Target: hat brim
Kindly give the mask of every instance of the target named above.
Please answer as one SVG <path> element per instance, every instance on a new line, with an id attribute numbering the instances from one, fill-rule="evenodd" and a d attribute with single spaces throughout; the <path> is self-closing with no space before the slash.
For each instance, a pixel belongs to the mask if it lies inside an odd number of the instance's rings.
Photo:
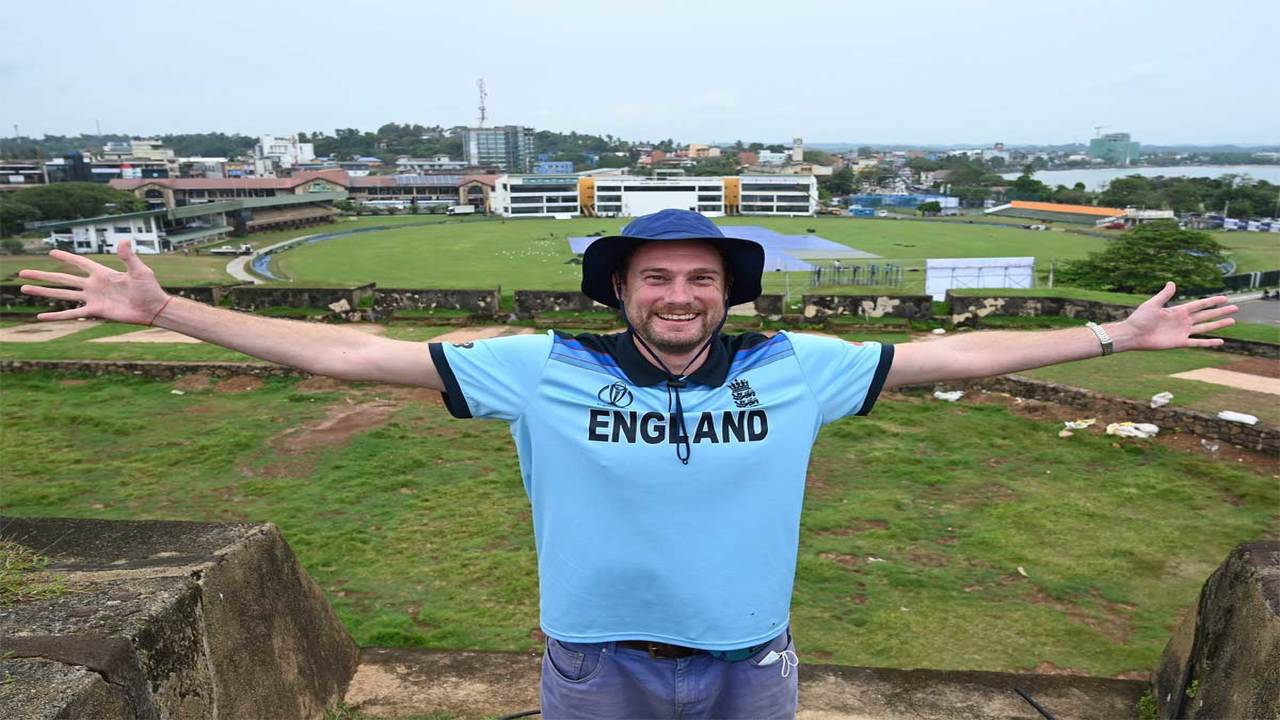
<path id="1" fill-rule="evenodd" d="M 596 302 L 615 308 L 621 307 L 614 290 L 613 275 L 631 250 L 642 243 L 682 240 L 707 242 L 717 247 L 726 261 L 729 274 L 732 278 L 727 304 L 731 306 L 753 301 L 762 293 L 761 280 L 765 259 L 764 247 L 754 241 L 727 237 L 661 238 L 645 238 L 618 235 L 599 238 L 590 244 L 583 254 L 581 291 Z"/>

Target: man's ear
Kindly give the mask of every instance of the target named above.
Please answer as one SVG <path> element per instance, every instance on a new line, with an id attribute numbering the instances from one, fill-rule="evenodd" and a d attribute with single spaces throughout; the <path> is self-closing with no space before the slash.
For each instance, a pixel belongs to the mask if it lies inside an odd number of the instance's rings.
<path id="1" fill-rule="evenodd" d="M 623 280 L 620 273 L 615 271 L 612 275 L 613 286 L 616 298 L 620 300 L 622 299 L 622 294 Z"/>

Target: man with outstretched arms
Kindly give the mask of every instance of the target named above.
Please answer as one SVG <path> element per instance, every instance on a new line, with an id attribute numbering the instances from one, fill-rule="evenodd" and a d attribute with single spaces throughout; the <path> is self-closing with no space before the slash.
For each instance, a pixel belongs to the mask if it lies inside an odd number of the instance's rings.
<path id="1" fill-rule="evenodd" d="M 60 250 L 52 255 L 89 276 L 23 270 L 21 276 L 65 287 L 23 286 L 28 294 L 85 303 L 79 308 L 39 315 L 44 320 L 89 317 L 160 326 L 262 358 L 340 379 L 411 384 L 442 390 L 448 410 L 457 417 L 507 420 L 518 450 L 523 483 L 531 502 L 540 576 L 541 626 L 548 637 L 542 672 L 542 712 L 545 717 L 649 717 L 786 718 L 795 715 L 798 662 L 788 625 L 805 476 L 811 447 L 822 425 L 850 415 L 867 415 L 884 387 L 995 375 L 1120 351 L 1215 346 L 1222 340 L 1190 338 L 1234 323 L 1224 296 L 1164 308 L 1175 291 L 1171 283 L 1122 322 L 1038 333 L 988 332 L 902 345 L 858 344 L 798 333 L 721 335 L 728 308 L 759 296 L 764 250 L 754 242 L 726 237 L 703 215 L 671 209 L 631 221 L 619 235 L 596 240 L 584 253 L 582 291 L 594 300 L 621 310 L 629 330 L 615 335 L 525 335 L 448 345 L 398 341 L 327 325 L 253 317 L 166 295 L 127 244 L 120 249 L 128 270 L 119 272 Z"/>

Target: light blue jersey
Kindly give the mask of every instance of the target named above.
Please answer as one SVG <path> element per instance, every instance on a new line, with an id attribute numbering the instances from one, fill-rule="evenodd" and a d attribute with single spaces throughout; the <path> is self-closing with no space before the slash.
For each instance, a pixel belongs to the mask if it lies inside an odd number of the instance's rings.
<path id="1" fill-rule="evenodd" d="M 680 391 L 691 454 L 688 465 L 676 458 L 680 424 L 673 422 L 667 377 L 639 354 L 629 334 L 568 336 L 557 334 L 506 337 L 456 345 L 431 344 L 431 354 L 446 384 L 445 403 L 454 416 L 507 420 L 516 442 L 525 489 L 531 502 L 540 576 L 542 630 L 549 636 L 567 642 L 650 640 L 712 650 L 730 650 L 754 645 L 775 637 L 788 623 L 806 473 L 811 447 L 822 424 L 850 415 L 865 415 L 874 404 L 893 360 L 893 346 L 876 343 L 852 344 L 837 339 L 782 332 L 771 338 L 756 334 L 718 337 L 707 360 Z"/>

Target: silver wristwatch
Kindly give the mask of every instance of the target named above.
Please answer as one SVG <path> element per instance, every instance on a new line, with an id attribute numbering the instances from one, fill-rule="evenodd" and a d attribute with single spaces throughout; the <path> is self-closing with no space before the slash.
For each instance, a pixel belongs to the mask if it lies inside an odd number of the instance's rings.
<path id="1" fill-rule="evenodd" d="M 1112 354 L 1114 350 L 1113 340 L 1100 324 L 1090 321 L 1086 325 L 1096 336 L 1101 345 L 1102 351 L 1102 356 L 1106 356 Z"/>

